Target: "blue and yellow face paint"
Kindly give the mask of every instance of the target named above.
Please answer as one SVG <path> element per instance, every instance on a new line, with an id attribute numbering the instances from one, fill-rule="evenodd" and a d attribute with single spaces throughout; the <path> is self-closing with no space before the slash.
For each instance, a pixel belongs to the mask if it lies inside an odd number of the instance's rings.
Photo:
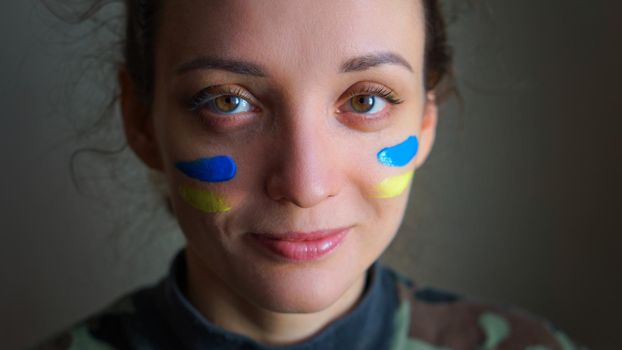
<path id="1" fill-rule="evenodd" d="M 187 162 L 177 162 L 175 167 L 189 177 L 199 181 L 212 183 L 225 182 L 234 178 L 237 171 L 237 167 L 234 160 L 228 156 L 221 155 L 216 157 L 203 158 Z M 181 185 L 178 190 L 181 197 L 189 204 L 197 209 L 207 213 L 218 213 L 230 211 L 231 207 L 226 202 L 224 198 L 214 192 L 207 190 L 185 185 Z"/>
<path id="2" fill-rule="evenodd" d="M 405 141 L 397 145 L 383 149 L 377 154 L 377 158 L 380 163 L 386 166 L 393 167 L 403 167 L 409 164 L 414 158 L 418 152 L 419 144 L 418 139 L 414 136 L 409 136 Z M 414 175 L 414 168 L 405 173 L 395 176 L 387 178 L 380 182 L 376 187 L 376 192 L 373 198 L 392 198 L 397 197 L 404 193 L 408 187 Z"/>

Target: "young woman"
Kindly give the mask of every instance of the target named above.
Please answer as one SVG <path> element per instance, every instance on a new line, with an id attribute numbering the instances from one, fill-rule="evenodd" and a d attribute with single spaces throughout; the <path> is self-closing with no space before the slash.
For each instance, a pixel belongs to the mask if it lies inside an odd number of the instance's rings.
<path id="1" fill-rule="evenodd" d="M 544 320 L 505 308 L 468 301 L 446 292 L 421 288 L 376 261 L 395 235 L 402 220 L 414 172 L 425 162 L 434 142 L 437 119 L 437 93 L 450 61 L 439 4 L 433 0 L 307 0 L 217 1 L 209 0 L 149 1 L 127 0 L 127 25 L 123 63 L 119 68 L 120 102 L 128 144 L 145 164 L 166 177 L 172 209 L 188 243 L 173 261 L 169 274 L 157 285 L 131 293 L 107 309 L 78 324 L 42 347 L 67 349 L 574 349 L 569 339 Z"/>

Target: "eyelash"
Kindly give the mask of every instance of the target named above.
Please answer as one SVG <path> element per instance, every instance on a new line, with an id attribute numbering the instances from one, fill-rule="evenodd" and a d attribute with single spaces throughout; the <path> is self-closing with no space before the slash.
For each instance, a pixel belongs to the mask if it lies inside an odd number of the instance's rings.
<path id="1" fill-rule="evenodd" d="M 394 91 L 386 87 L 369 85 L 363 88 L 363 89 L 351 91 L 347 96 L 347 100 L 349 100 L 353 97 L 363 95 L 370 95 L 377 96 L 381 97 L 385 99 L 390 103 L 395 105 L 403 103 L 404 101 L 396 97 Z"/>
<path id="2" fill-rule="evenodd" d="M 239 87 L 230 88 L 232 87 L 209 87 L 202 90 L 192 97 L 189 103 L 189 110 L 194 112 L 203 107 L 210 101 L 222 96 L 236 96 L 241 98 L 245 100 L 252 105 L 253 98 L 245 91 Z"/>
<path id="3" fill-rule="evenodd" d="M 209 87 L 202 90 L 191 98 L 189 105 L 189 110 L 194 112 L 205 106 L 210 101 L 222 96 L 236 96 L 246 100 L 249 104 L 253 105 L 253 99 L 246 91 L 239 87 L 222 87 Z M 349 100 L 354 97 L 364 95 L 377 96 L 383 98 L 388 102 L 394 105 L 402 104 L 404 100 L 397 98 L 394 91 L 388 88 L 381 86 L 368 85 L 360 89 L 354 90 L 348 93 L 346 100 Z"/>

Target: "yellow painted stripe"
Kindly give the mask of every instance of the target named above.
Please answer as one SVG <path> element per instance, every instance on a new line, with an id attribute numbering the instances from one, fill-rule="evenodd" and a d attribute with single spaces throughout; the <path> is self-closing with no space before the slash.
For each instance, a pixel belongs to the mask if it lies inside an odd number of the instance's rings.
<path id="1" fill-rule="evenodd" d="M 226 212 L 231 209 L 222 197 L 210 191 L 182 185 L 179 188 L 179 193 L 186 202 L 197 209 L 207 213 L 215 213 Z"/>
<path id="2" fill-rule="evenodd" d="M 377 185 L 377 192 L 374 198 L 392 198 L 396 197 L 400 195 L 407 189 L 409 184 L 413 177 L 414 173 L 414 169 L 403 174 L 385 179 Z"/>

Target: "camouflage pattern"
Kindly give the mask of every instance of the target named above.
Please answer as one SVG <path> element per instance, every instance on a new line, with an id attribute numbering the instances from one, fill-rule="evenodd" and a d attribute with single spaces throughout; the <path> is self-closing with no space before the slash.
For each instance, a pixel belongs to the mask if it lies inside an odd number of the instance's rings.
<path id="1" fill-rule="evenodd" d="M 562 332 L 546 320 L 509 306 L 502 306 L 473 301 L 445 291 L 427 287 L 419 287 L 410 280 L 377 262 L 370 268 L 364 297 L 350 313 L 332 323 L 314 337 L 301 343 L 283 347 L 268 347 L 252 340 L 216 327 L 201 316 L 180 291 L 174 271 L 185 275 L 181 251 L 173 264 L 170 275 L 157 285 L 139 290 L 121 298 L 111 306 L 81 322 L 33 349 L 74 350 L 99 350 L 122 349 L 150 350 L 161 349 L 254 349 L 309 350 L 313 349 L 427 350 L 452 350 L 467 349 L 480 350 L 499 349 L 542 350 L 567 350 L 584 349 L 577 346 Z"/>
<path id="2" fill-rule="evenodd" d="M 549 321 L 512 307 L 487 304 L 468 300 L 454 294 L 432 288 L 417 288 L 409 281 L 402 279 L 402 283 L 397 283 L 401 302 L 394 319 L 395 329 L 391 350 L 429 350 L 474 349 L 480 350 L 499 349 L 547 350 L 566 350 L 585 349 L 577 346 L 561 331 Z"/>

